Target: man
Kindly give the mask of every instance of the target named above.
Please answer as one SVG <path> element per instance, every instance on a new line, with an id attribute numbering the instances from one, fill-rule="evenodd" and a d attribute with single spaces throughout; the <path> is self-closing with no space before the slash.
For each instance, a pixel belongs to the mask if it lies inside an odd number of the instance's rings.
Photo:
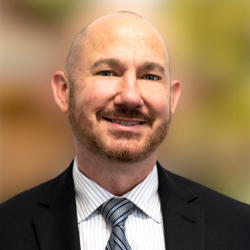
<path id="1" fill-rule="evenodd" d="M 175 80 L 170 83 L 169 60 L 167 50 L 161 37 L 154 27 L 140 16 L 127 12 L 119 12 L 99 18 L 80 32 L 72 43 L 65 65 L 65 72 L 57 71 L 52 80 L 52 87 L 56 103 L 63 112 L 67 113 L 74 136 L 76 157 L 67 170 L 56 178 L 50 181 L 14 197 L 0 206 L 0 250 L 28 249 L 54 250 L 107 249 L 156 249 L 183 250 L 250 249 L 250 207 L 206 188 L 198 184 L 164 170 L 156 160 L 156 150 L 165 137 L 180 94 L 179 82 Z"/>

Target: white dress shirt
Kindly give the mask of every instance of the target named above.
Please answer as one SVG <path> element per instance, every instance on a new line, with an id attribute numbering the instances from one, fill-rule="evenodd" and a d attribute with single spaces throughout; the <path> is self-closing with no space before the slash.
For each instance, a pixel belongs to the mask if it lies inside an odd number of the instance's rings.
<path id="1" fill-rule="evenodd" d="M 155 166 L 151 173 L 147 177 L 147 178 L 126 194 L 122 196 L 127 198 L 136 205 L 135 209 L 128 217 L 125 222 L 126 237 L 132 249 L 133 250 L 151 250 L 155 249 L 160 250 L 165 250 L 165 245 L 163 223 L 159 196 L 157 191 L 158 189 L 158 182 L 157 167 Z M 81 250 L 105 250 L 108 241 L 112 230 L 110 225 L 106 223 L 103 217 L 97 209 L 99 207 L 105 202 L 114 196 L 81 173 L 78 168 L 76 159 L 75 157 L 73 169 L 73 177 L 75 189 L 78 226 Z"/>

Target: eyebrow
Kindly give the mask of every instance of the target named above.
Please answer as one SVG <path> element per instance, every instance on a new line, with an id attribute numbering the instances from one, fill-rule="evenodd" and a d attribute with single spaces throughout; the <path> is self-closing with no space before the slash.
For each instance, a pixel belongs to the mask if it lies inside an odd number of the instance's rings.
<path id="1" fill-rule="evenodd" d="M 166 72 L 165 68 L 158 64 L 153 62 L 145 62 L 141 67 L 142 69 L 151 70 L 155 70 L 160 71 L 164 76 Z"/>
<path id="2" fill-rule="evenodd" d="M 106 59 L 101 59 L 95 62 L 93 66 L 93 68 L 99 67 L 101 65 L 105 65 L 109 66 L 114 67 L 120 66 L 121 64 L 120 60 L 113 58 L 110 58 Z"/>

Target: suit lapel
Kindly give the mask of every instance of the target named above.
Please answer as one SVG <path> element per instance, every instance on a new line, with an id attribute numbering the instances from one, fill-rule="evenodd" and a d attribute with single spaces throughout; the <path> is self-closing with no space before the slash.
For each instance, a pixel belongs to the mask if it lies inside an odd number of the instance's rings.
<path id="1" fill-rule="evenodd" d="M 53 188 L 50 187 L 47 192 L 44 193 L 43 197 L 39 198 L 38 206 L 41 206 L 45 208 L 44 211 L 37 215 L 34 220 L 33 223 L 39 244 L 41 250 L 80 250 L 79 234 L 78 230 L 75 200 L 75 194 L 72 175 L 72 163 L 71 166 L 61 175 L 56 178 L 53 182 Z"/>
<path id="2" fill-rule="evenodd" d="M 194 204 L 197 197 L 182 181 L 179 177 L 162 168 L 158 162 L 157 165 L 158 169 L 159 187 L 158 191 L 160 198 L 163 217 L 166 250 L 205 250 L 205 215 L 204 211 L 196 208 Z M 50 183 L 51 184 L 42 197 L 39 197 L 37 206 L 40 206 L 43 211 L 34 218 L 33 223 L 39 244 L 41 250 L 80 250 L 79 234 L 78 230 L 75 200 L 75 193 L 72 175 L 72 171 L 73 163 L 67 170 Z"/>
<path id="3" fill-rule="evenodd" d="M 194 204 L 196 199 L 198 198 L 195 193 L 186 186 L 179 177 L 169 172 L 161 167 L 159 163 L 157 163 L 158 168 L 159 186 L 159 190 L 158 190 L 160 198 L 163 217 L 166 250 L 201 250 L 205 249 L 205 215 L 204 211 L 196 208 Z"/>

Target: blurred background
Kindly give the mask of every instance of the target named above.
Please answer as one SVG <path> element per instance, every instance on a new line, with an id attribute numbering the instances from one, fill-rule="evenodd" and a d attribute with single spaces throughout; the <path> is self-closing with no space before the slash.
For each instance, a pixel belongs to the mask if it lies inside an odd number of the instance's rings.
<path id="1" fill-rule="evenodd" d="M 67 116 L 61 113 L 54 102 L 50 85 L 50 81 L 55 71 L 63 69 L 66 56 L 71 43 L 78 32 L 89 23 L 103 15 L 122 10 L 132 11 L 141 15 L 149 21 L 159 30 L 169 49 L 172 78 L 181 81 L 182 94 L 167 138 L 158 151 L 158 158 L 163 166 L 173 172 L 196 181 L 224 194 L 246 203 L 250 203 L 250 36 L 250 0 L 130 0 L 123 1 L 113 0 L 0 0 L 0 203 L 21 192 L 56 176 L 68 167 L 75 154 L 72 134 L 67 120 Z"/>

